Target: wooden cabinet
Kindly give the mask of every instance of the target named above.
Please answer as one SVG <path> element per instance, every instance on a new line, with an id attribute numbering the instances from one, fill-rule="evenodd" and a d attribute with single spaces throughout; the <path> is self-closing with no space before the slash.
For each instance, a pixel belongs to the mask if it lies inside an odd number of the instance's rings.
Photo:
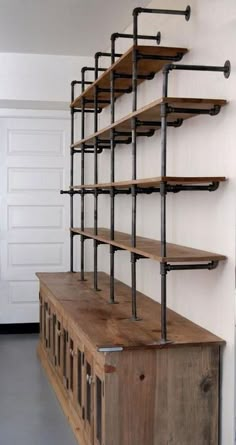
<path id="1" fill-rule="evenodd" d="M 116 282 L 122 304 L 110 306 L 109 301 L 109 278 L 104 274 L 99 272 L 99 279 L 102 284 L 102 289 L 99 296 L 92 289 L 93 274 L 86 274 L 86 283 L 79 284 L 77 273 L 62 273 L 58 274 L 38 274 L 40 280 L 41 318 L 41 334 L 38 353 L 80 445 L 167 445 L 218 445 L 219 369 L 220 347 L 224 341 L 173 312 L 168 310 L 168 322 L 169 342 L 164 345 L 157 340 L 160 329 L 159 317 L 160 305 L 142 294 L 138 293 L 141 321 L 131 326 L 128 294 L 129 288 L 122 283 Z M 58 293 L 57 278 L 60 278 L 60 296 Z"/>

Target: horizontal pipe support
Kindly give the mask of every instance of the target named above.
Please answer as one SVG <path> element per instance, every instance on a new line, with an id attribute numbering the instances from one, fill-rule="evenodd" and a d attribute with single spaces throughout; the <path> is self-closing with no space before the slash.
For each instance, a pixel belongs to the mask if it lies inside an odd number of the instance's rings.
<path id="1" fill-rule="evenodd" d="M 133 10 L 133 16 L 137 16 L 142 13 L 160 14 L 173 15 L 181 15 L 185 17 L 185 18 L 187 22 L 190 18 L 191 14 L 191 7 L 188 5 L 185 10 L 174 10 L 162 9 L 158 9 L 148 8 L 138 7 Z"/>

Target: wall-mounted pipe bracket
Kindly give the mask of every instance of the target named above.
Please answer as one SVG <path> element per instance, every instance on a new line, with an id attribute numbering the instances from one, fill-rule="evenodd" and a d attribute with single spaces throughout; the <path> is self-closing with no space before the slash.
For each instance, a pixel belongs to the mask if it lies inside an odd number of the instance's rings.
<path id="1" fill-rule="evenodd" d="M 163 263 L 165 268 L 166 273 L 171 271 L 190 270 L 213 270 L 217 267 L 219 262 L 217 261 L 211 261 L 211 262 L 204 264 L 180 264 L 176 265 L 165 263 Z"/>

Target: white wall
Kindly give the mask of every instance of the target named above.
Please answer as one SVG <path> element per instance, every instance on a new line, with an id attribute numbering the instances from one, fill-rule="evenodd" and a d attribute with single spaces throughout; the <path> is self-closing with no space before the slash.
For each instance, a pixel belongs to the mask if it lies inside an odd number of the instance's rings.
<path id="1" fill-rule="evenodd" d="M 92 61 L 91 57 L 54 56 L 45 55 L 26 54 L 0 53 L 0 63 L 1 67 L 0 78 L 0 100 L 28 101 L 63 102 L 70 103 L 70 84 L 71 80 L 80 78 L 80 72 L 82 66 L 90 65 Z"/>
<path id="2" fill-rule="evenodd" d="M 186 22 L 183 17 L 144 15 L 140 18 L 140 33 L 155 34 L 159 29 L 162 33 L 162 45 L 186 47 L 190 50 L 183 63 L 217 65 L 223 65 L 226 59 L 231 59 L 232 71 L 230 79 L 226 80 L 221 73 L 174 72 L 170 74 L 170 85 L 169 96 L 226 98 L 229 102 L 217 117 L 200 116 L 185 122 L 181 128 L 168 130 L 168 175 L 225 175 L 229 180 L 215 192 L 183 192 L 174 196 L 168 195 L 168 240 L 185 245 L 224 254 L 229 258 L 214 271 L 172 272 L 168 277 L 168 305 L 173 309 L 223 338 L 226 342 L 226 346 L 223 350 L 222 391 L 222 445 L 234 445 L 234 397 L 235 387 L 234 372 L 235 350 L 234 330 L 235 308 L 234 280 L 235 258 L 235 198 L 236 164 L 235 146 L 236 134 L 236 100 L 235 44 L 236 6 L 234 0 L 223 2 L 219 0 L 191 0 L 192 14 L 190 21 Z M 137 234 L 155 238 L 160 238 L 160 196 L 138 196 L 138 213 Z M 139 139 L 138 148 L 138 177 L 160 176 L 160 134 L 157 133 L 153 138 Z M 160 279 L 158 263 L 147 260 L 138 262 L 138 288 L 155 299 L 160 301 Z M 130 232 L 131 227 L 131 197 L 116 197 L 116 229 Z M 131 147 L 121 146 L 116 149 L 116 179 L 127 179 L 131 177 Z M 154 80 L 142 84 L 139 89 L 138 106 L 143 105 L 159 97 L 161 93 L 162 75 L 158 74 Z M 116 276 L 130 284 L 130 258 L 126 252 L 117 252 L 116 257 Z M 180 9 L 185 9 L 187 2 L 183 0 L 154 0 L 149 7 Z M 100 197 L 99 226 L 109 226 L 109 213 L 103 209 L 109 209 L 109 197 Z M 116 118 L 131 112 L 131 96 L 127 95 L 117 101 Z M 109 180 L 109 153 L 100 156 L 99 182 Z M 109 252 L 107 247 L 100 247 L 100 268 L 109 271 Z M 100 118 L 100 127 L 108 123 L 110 118 L 109 110 L 105 110 Z M 131 43 L 124 41 L 117 46 L 118 51 L 126 49 Z M 92 213 L 86 221 L 92 224 Z"/>

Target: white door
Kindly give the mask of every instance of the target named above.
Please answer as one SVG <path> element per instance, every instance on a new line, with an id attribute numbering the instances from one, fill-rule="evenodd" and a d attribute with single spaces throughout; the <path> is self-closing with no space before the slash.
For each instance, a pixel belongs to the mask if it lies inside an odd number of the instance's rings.
<path id="1" fill-rule="evenodd" d="M 30 112 L 18 110 L 14 117 L 12 112 L 7 116 L 0 116 L 0 268 L 0 323 L 26 323 L 38 321 L 38 282 L 35 276 L 35 272 L 65 271 L 69 269 L 69 197 L 58 194 L 61 188 L 68 188 L 69 180 L 69 123 L 68 114 L 61 112 Z"/>

